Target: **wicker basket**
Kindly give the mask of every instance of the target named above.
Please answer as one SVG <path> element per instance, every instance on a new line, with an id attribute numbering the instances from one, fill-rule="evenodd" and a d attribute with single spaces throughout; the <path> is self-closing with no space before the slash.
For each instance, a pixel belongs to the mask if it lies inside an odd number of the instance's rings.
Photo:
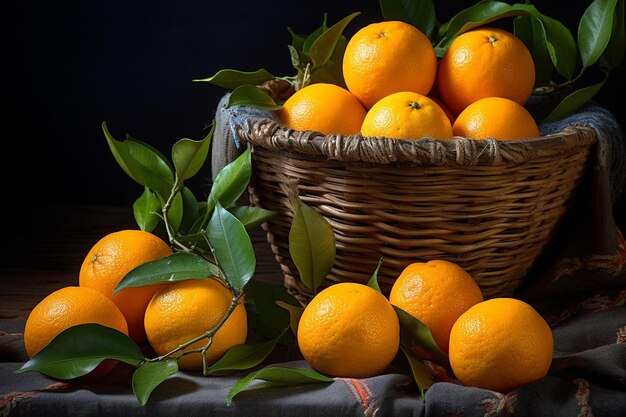
<path id="1" fill-rule="evenodd" d="M 253 149 L 253 177 L 250 189 L 251 202 L 280 213 L 265 225 L 269 243 L 283 271 L 286 287 L 302 299 L 311 296 L 298 280 L 298 272 L 289 256 L 288 243 L 291 215 L 283 184 L 296 180 L 302 200 L 322 214 L 330 223 L 335 233 L 337 249 L 336 262 L 328 277 L 329 282 L 367 282 L 381 255 L 386 258 L 378 280 L 386 293 L 405 266 L 413 262 L 440 259 L 456 262 L 468 271 L 480 286 L 485 297 L 511 295 L 550 238 L 559 220 L 564 213 L 585 170 L 596 136 L 595 130 L 587 127 L 569 127 L 557 134 L 531 139 L 504 142 L 458 138 L 447 141 L 425 139 L 414 141 L 384 138 L 365 138 L 360 135 L 340 136 L 290 130 L 272 120 L 252 120 L 247 128 L 239 126 L 238 133 Z"/>

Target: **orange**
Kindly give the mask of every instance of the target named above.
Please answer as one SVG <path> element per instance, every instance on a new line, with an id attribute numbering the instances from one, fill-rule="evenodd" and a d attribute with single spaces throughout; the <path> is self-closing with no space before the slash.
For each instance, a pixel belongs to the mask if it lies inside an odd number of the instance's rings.
<path id="1" fill-rule="evenodd" d="M 493 138 L 500 140 L 509 140 L 538 137 L 540 133 L 537 124 L 529 112 L 521 105 L 514 101 L 505 98 L 492 97 L 482 99 L 468 106 L 457 118 L 453 127 L 454 135 L 476 139 Z"/>
<path id="2" fill-rule="evenodd" d="M 108 297 L 115 303 L 125 316 L 129 329 L 129 335 L 136 341 L 145 341 L 145 333 L 143 327 L 143 320 L 145 309 L 155 292 L 159 289 L 159 285 L 123 289 L 113 296 L 113 290 L 126 274 L 135 268 L 149 261 L 156 260 L 171 254 L 172 252 L 168 245 L 159 238 L 150 233 L 138 230 L 124 230 L 106 235 L 93 246 L 85 258 L 80 270 L 79 285 L 97 290 Z"/>
<path id="3" fill-rule="evenodd" d="M 358 133 L 365 114 L 365 110 L 357 98 L 343 88 L 333 84 L 317 83 L 304 87 L 291 96 L 277 113 L 282 123 L 291 129 L 316 131 L 325 134 L 339 134 L 348 135 Z"/>
<path id="4" fill-rule="evenodd" d="M 356 283 L 340 283 L 328 287 L 316 295 L 305 308 L 298 325 L 297 338 L 300 350 L 307 362 L 318 371 L 331 376 L 356 378 L 373 376 L 382 373 L 390 364 L 396 355 L 399 347 L 399 322 L 394 309 L 382 294 L 365 285 Z"/>
<path id="5" fill-rule="evenodd" d="M 429 98 L 435 102 L 444 112 L 450 122 L 451 125 L 453 125 L 456 119 L 456 115 L 439 99 L 435 97 L 429 96 L 427 97 Z"/>
<path id="6" fill-rule="evenodd" d="M 547 373 L 551 364 L 553 353 L 553 336 L 549 326 L 541 316 L 528 303 L 512 298 L 497 298 L 485 301 L 474 306 L 464 313 L 453 326 L 450 338 L 450 349 L 449 356 L 451 367 L 459 381 L 466 385 L 504 392 L 527 383 L 542 379 Z"/>
<path id="7" fill-rule="evenodd" d="M 160 289 L 154 296 L 147 308 L 144 322 L 148 341 L 158 355 L 164 355 L 184 343 L 212 329 L 222 318 L 230 306 L 232 299 L 230 291 L 214 279 L 208 278 L 200 280 L 192 279 L 178 282 Z M 232 346 L 244 343 L 247 336 L 247 315 L 241 300 L 230 316 L 213 338 L 212 344 L 206 352 L 207 365 L 211 365 L 224 355 Z M 203 366 L 201 353 L 192 353 L 182 357 L 179 361 L 180 368 L 191 370 L 201 370 Z M 207 340 L 203 339 L 188 347 L 185 351 L 201 348 L 206 345 Z"/>
<path id="8" fill-rule="evenodd" d="M 398 92 L 385 97 L 379 101 L 368 111 L 361 128 L 362 136 L 382 136 L 391 138 L 412 139 L 419 139 L 423 137 L 427 137 L 445 140 L 452 138 L 452 128 L 449 120 L 445 113 L 434 101 L 423 95 L 412 92 Z"/>
<path id="9" fill-rule="evenodd" d="M 391 290 L 389 299 L 392 304 L 399 307 L 419 320 L 429 328 L 435 341 L 443 352 L 448 352 L 448 347 L 450 332 L 455 322 L 464 312 L 477 303 L 483 301 L 483 297 L 479 287 L 470 275 L 458 265 L 447 261 L 439 260 L 433 260 L 425 263 L 414 263 L 407 266 L 396 280 Z"/>
<path id="10" fill-rule="evenodd" d="M 410 24 L 398 21 L 386 21 L 371 24 L 359 30 L 349 41 L 344 54 L 343 63 L 343 74 L 348 89 L 369 109 L 378 101 L 384 97 L 396 92 L 409 91 L 425 95 L 430 91 L 435 80 L 437 64 L 436 56 L 430 40 L 418 29 Z"/>
<path id="11" fill-rule="evenodd" d="M 479 99 L 487 97 L 504 97 L 522 104 L 526 102 L 533 90 L 535 81 L 535 70 L 532 56 L 522 41 L 507 31 L 491 28 L 480 28 L 459 35 L 451 44 L 439 63 L 437 79 L 439 89 L 442 99 L 455 114 L 459 114 L 463 109 Z"/>
<path id="12" fill-rule="evenodd" d="M 126 321 L 123 315 L 113 302 L 99 292 L 89 288 L 70 286 L 58 290 L 50 294 L 37 304 L 31 312 L 26 322 L 24 333 L 24 343 L 29 357 L 33 356 L 47 345 L 61 332 L 71 327 L 81 324 L 94 323 L 113 328 L 128 335 L 128 329 Z"/>

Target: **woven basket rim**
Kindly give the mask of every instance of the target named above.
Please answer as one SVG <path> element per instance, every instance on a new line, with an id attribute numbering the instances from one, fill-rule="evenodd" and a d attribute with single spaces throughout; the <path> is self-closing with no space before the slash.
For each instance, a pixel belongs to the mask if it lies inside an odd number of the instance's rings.
<path id="1" fill-rule="evenodd" d="M 249 119 L 246 126 L 237 125 L 237 132 L 242 141 L 273 151 L 286 151 L 309 158 L 347 162 L 360 162 L 384 165 L 395 163 L 407 163 L 413 165 L 440 166 L 493 166 L 526 162 L 538 158 L 551 157 L 566 153 L 574 153 L 586 148 L 595 143 L 597 138 L 595 129 L 586 125 L 575 124 L 567 126 L 559 132 L 539 137 L 505 141 L 499 141 L 491 138 L 480 140 L 461 137 L 454 137 L 448 141 L 429 138 L 411 140 L 382 137 L 365 137 L 358 133 L 353 135 L 323 134 L 313 131 L 300 131 L 287 128 L 278 121 L 269 119 Z"/>

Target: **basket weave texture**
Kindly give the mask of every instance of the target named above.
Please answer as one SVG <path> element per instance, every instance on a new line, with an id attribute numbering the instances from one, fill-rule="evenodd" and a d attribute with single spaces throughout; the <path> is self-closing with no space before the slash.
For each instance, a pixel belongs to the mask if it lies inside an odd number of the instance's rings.
<path id="1" fill-rule="evenodd" d="M 441 259 L 457 263 L 469 272 L 487 297 L 511 295 L 553 234 L 558 221 L 565 212 L 586 167 L 592 147 L 596 141 L 596 131 L 588 127 L 568 127 L 557 134 L 536 138 L 506 142 L 460 138 L 444 141 L 430 139 L 410 140 L 333 135 L 291 130 L 272 120 L 260 119 L 238 127 L 239 138 L 253 146 L 253 175 L 250 190 L 251 202 L 280 213 L 265 225 L 270 245 L 283 272 L 286 287 L 301 299 L 309 299 L 312 293 L 299 282 L 297 269 L 289 256 L 288 239 L 292 216 L 286 192 L 289 183 L 296 181 L 301 199 L 324 216 L 333 228 L 336 238 L 337 254 L 335 263 L 327 279 L 331 282 L 367 282 L 381 257 L 386 257 L 378 276 L 382 291 L 387 293 L 402 270 L 410 263 Z"/>

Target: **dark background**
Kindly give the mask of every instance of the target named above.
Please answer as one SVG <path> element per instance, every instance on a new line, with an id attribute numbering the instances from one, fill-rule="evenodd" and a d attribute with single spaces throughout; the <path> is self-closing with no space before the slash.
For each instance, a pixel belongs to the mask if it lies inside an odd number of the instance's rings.
<path id="1" fill-rule="evenodd" d="M 377 0 L 299 2 L 286 0 L 267 2 L 245 0 L 221 2 L 199 1 L 11 1 L 4 7 L 4 65 L 3 96 L 8 108 L 8 125 L 4 126 L 3 200 L 28 205 L 38 204 L 130 206 L 143 190 L 115 164 L 102 133 L 101 122 L 106 121 L 112 134 L 120 140 L 128 133 L 155 146 L 167 155 L 172 144 L 182 137 L 203 139 L 223 90 L 205 83 L 193 83 L 191 79 L 208 77 L 224 67 L 252 71 L 262 66 L 276 75 L 293 75 L 286 46 L 290 41 L 287 25 L 300 33 L 308 33 L 320 25 L 324 11 L 329 12 L 329 23 L 334 23 L 355 10 L 363 13 L 348 26 L 347 35 L 353 34 L 359 27 L 382 19 Z M 564 22 L 576 37 L 576 25 L 589 1 L 536 1 L 539 10 Z M 616 113 L 624 124 L 624 112 L 617 100 L 624 97 L 624 64 L 614 73 L 597 100 Z M 444 21 L 473 1 L 437 1 L 439 21 Z M 206 197 L 211 172 L 207 166 L 190 185 L 198 197 Z M 8 168 L 8 160 L 17 163 L 18 169 Z M 35 180 L 27 180 L 27 173 L 32 173 Z"/>

